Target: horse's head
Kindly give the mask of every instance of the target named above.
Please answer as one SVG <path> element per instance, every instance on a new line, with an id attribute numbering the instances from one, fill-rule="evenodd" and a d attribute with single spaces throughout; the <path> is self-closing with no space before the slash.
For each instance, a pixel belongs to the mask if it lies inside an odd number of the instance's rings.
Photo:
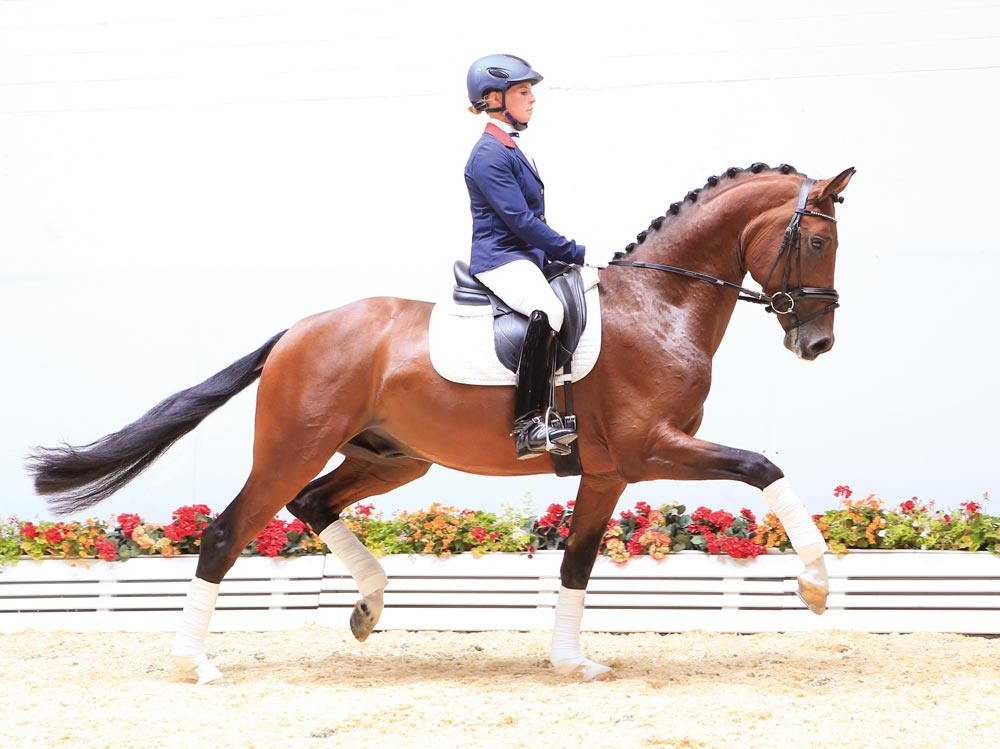
<path id="1" fill-rule="evenodd" d="M 796 196 L 765 212 L 746 228 L 743 250 L 747 269 L 771 299 L 770 310 L 774 312 L 785 332 L 784 346 L 802 359 L 812 360 L 831 349 L 834 343 L 834 310 L 838 305 L 838 294 L 834 288 L 835 263 L 838 240 L 834 207 L 855 171 L 853 166 L 833 178 L 821 181 L 803 180 L 801 175 L 788 175 L 796 184 Z"/>

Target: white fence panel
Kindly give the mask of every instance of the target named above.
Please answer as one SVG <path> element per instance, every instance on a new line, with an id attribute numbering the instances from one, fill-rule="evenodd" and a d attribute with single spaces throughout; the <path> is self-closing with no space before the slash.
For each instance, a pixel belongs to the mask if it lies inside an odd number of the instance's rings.
<path id="1" fill-rule="evenodd" d="M 595 565 L 582 626 L 585 631 L 678 631 L 759 632 L 845 629 L 878 632 L 938 631 L 1000 635 L 1000 559 L 984 552 L 855 552 L 827 559 L 832 583 L 827 613 L 818 617 L 808 612 L 796 596 L 796 576 L 801 569 L 795 554 L 769 554 L 751 561 L 686 552 L 658 561 L 643 556 L 620 566 L 603 557 Z M 93 631 L 165 631 L 174 630 L 197 559 L 138 558 L 121 563 L 70 563 L 56 560 L 24 561 L 0 571 L 0 633 L 27 629 Z M 529 630 L 550 628 L 559 591 L 560 552 L 544 552 L 533 555 L 460 555 L 445 559 L 425 555 L 389 557 L 381 560 L 390 578 L 380 630 Z M 242 557 L 223 582 L 212 626 L 213 631 L 286 629 L 312 622 L 345 630 L 359 593 L 345 568 L 333 555 L 281 560 Z"/>

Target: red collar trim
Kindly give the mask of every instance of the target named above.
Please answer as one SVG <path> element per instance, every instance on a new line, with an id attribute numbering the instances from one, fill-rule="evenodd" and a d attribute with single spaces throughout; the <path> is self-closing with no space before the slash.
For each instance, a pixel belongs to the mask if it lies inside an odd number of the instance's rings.
<path id="1" fill-rule="evenodd" d="M 493 123 L 491 122 L 486 125 L 485 133 L 489 134 L 496 138 L 500 143 L 509 148 L 516 148 L 516 145 L 513 139 L 502 129 Z"/>

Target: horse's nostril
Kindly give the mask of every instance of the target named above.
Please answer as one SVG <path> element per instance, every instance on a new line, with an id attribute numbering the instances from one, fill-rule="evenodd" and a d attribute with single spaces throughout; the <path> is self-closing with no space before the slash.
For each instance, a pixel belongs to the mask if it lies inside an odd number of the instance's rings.
<path id="1" fill-rule="evenodd" d="M 818 356 L 830 350 L 833 345 L 833 338 L 830 336 L 824 336 L 810 343 L 808 347 L 809 353 L 813 356 Z"/>

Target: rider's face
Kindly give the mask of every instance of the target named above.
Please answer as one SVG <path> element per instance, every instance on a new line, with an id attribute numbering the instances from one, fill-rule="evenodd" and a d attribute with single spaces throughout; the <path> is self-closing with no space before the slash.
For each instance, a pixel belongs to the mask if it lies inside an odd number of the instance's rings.
<path id="1" fill-rule="evenodd" d="M 522 123 L 528 123 L 532 116 L 533 106 L 536 99 L 530 82 L 523 82 L 512 85 L 506 92 L 506 104 L 507 110 L 513 119 Z M 500 106 L 501 92 L 490 92 L 490 98 L 495 97 L 495 102 L 490 102 L 492 106 Z"/>

